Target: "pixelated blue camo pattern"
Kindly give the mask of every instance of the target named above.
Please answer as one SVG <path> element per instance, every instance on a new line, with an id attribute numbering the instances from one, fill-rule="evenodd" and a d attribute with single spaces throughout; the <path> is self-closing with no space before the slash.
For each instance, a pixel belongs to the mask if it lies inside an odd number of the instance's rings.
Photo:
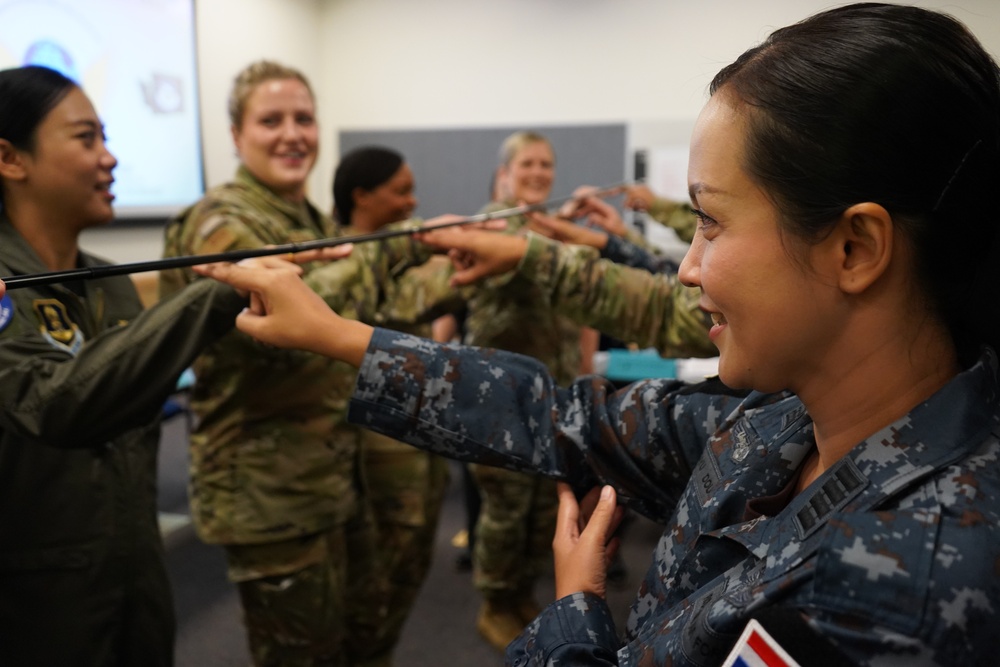
<path id="1" fill-rule="evenodd" d="M 980 362 L 895 423 L 866 439 L 773 517 L 744 520 L 747 500 L 777 493 L 793 480 L 797 469 L 814 446 L 811 421 L 794 395 L 738 395 L 713 382 L 690 387 L 666 380 L 641 382 L 616 393 L 601 381 L 587 377 L 560 391 L 537 362 L 517 355 L 447 347 L 381 330 L 373 338 L 350 409 L 351 420 L 445 455 L 520 469 L 534 469 L 584 488 L 596 481 L 610 482 L 633 507 L 669 526 L 659 541 L 623 633 L 617 634 L 604 601 L 585 593 L 555 601 L 508 649 L 509 665 L 719 665 L 755 611 L 774 606 L 797 609 L 815 630 L 858 665 L 991 665 L 1000 651 L 1000 428 L 995 355 L 987 349 Z"/>

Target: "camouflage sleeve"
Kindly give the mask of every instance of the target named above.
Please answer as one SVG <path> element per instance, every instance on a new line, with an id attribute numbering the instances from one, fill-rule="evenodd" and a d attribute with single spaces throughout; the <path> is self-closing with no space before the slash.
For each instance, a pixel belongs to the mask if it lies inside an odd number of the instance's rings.
<path id="1" fill-rule="evenodd" d="M 681 202 L 659 198 L 653 201 L 647 212 L 649 216 L 659 223 L 672 229 L 676 232 L 679 239 L 687 243 L 692 242 L 697 226 L 697 220 L 690 205 L 685 202 Z"/>
<path id="2" fill-rule="evenodd" d="M 677 273 L 679 267 L 672 259 L 657 254 L 647 247 L 633 243 L 623 238 L 611 235 L 608 239 L 607 245 L 601 251 L 602 257 L 623 265 L 641 269 L 653 273 Z"/>
<path id="3" fill-rule="evenodd" d="M 347 259 L 309 265 L 304 279 L 336 312 L 372 325 L 401 328 L 428 323 L 440 315 L 458 310 L 464 302 L 463 295 L 448 284 L 451 274 L 450 263 L 443 257 L 435 257 L 421 244 L 413 243 L 408 236 L 389 239 L 384 242 L 358 244 Z"/>
<path id="4" fill-rule="evenodd" d="M 717 355 L 717 350 L 708 337 L 710 322 L 707 315 L 698 308 L 699 290 L 683 286 L 675 275 L 655 274 L 621 265 L 599 257 L 593 249 L 559 244 L 530 234 L 528 249 L 518 269 L 518 273 L 529 278 L 549 293 L 552 304 L 561 313 L 583 325 L 590 326 L 626 342 L 633 342 L 642 347 L 655 347 L 663 356 L 680 357 L 709 357 Z"/>
<path id="5" fill-rule="evenodd" d="M 424 264 L 411 268 L 390 284 L 387 292 L 385 305 L 379 310 L 377 323 L 388 328 L 403 330 L 416 324 L 428 323 L 441 316 L 446 314 L 459 312 L 465 304 L 468 290 L 452 287 L 449 282 L 453 272 L 451 263 L 445 256 L 434 256 Z"/>
<path id="6" fill-rule="evenodd" d="M 168 224 L 164 232 L 164 257 L 172 257 L 226 252 L 236 250 L 260 248 L 268 244 L 279 244 L 286 241 L 281 238 L 262 238 L 243 218 L 244 211 L 240 208 L 206 200 L 189 209 Z M 159 277 L 159 298 L 165 298 L 200 278 L 190 268 L 162 270 Z"/>
<path id="7" fill-rule="evenodd" d="M 529 667 L 547 667 L 551 665 L 596 666 L 618 665 L 616 652 L 619 643 L 612 615 L 605 600 L 588 593 L 576 593 L 552 602 L 506 649 L 506 664 Z"/>
<path id="8" fill-rule="evenodd" d="M 608 381 L 596 376 L 582 377 L 564 390 L 558 386 L 540 360 L 500 350 L 443 344 L 377 328 L 359 373 L 349 412 L 350 421 L 421 448 L 452 458 L 564 479 L 581 491 L 601 482 L 615 485 L 621 501 L 656 520 L 667 521 L 702 451 L 719 409 L 711 396 L 692 391 L 690 386 L 671 380 L 655 380 L 637 383 L 617 392 Z"/>

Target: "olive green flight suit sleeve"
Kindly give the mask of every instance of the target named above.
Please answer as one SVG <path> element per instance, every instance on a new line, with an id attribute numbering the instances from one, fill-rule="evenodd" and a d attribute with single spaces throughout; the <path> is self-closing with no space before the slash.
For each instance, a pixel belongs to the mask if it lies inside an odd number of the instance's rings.
<path id="1" fill-rule="evenodd" d="M 84 343 L 75 355 L 59 351 L 42 337 L 33 314 L 29 295 L 18 295 L 15 319 L 0 334 L 0 418 L 3 428 L 27 440 L 51 445 L 89 447 L 110 440 L 122 432 L 151 422 L 175 386 L 178 377 L 206 345 L 231 329 L 245 302 L 232 288 L 206 280 L 136 316 L 132 321 L 104 331 Z"/>

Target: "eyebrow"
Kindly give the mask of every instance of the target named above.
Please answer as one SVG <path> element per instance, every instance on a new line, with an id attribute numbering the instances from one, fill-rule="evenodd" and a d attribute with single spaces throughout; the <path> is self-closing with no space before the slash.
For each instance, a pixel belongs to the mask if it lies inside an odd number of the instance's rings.
<path id="1" fill-rule="evenodd" d="M 702 182 L 697 182 L 690 185 L 688 191 L 689 197 L 692 201 L 696 201 L 699 193 L 719 195 L 724 195 L 729 194 L 725 191 Z"/>
<path id="2" fill-rule="evenodd" d="M 97 130 L 104 130 L 104 124 L 88 119 L 81 119 L 77 120 L 71 121 L 67 124 L 72 127 L 79 126 L 86 126 L 89 128 Z"/>

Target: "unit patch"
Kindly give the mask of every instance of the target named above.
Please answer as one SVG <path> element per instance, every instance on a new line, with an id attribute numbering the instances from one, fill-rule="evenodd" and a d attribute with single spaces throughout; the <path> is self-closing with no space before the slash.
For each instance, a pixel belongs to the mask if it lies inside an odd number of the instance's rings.
<path id="1" fill-rule="evenodd" d="M 78 326 L 70 319 L 64 304 L 54 299 L 38 299 L 33 302 L 33 307 L 39 322 L 41 334 L 54 346 L 75 355 L 83 345 L 83 336 Z"/>
<path id="2" fill-rule="evenodd" d="M 15 310 L 10 296 L 5 294 L 4 296 L 0 301 L 0 331 L 3 331 L 10 323 L 13 319 L 15 312 Z"/>

